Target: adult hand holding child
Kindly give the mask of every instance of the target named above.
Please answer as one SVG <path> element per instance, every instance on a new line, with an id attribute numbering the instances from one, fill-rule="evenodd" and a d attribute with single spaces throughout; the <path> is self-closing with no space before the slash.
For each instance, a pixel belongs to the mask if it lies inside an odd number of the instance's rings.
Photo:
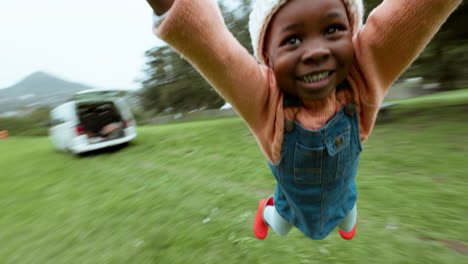
<path id="1" fill-rule="evenodd" d="M 159 16 L 167 12 L 173 4 L 174 0 L 147 0 L 148 3 L 152 8 L 155 14 Z"/>

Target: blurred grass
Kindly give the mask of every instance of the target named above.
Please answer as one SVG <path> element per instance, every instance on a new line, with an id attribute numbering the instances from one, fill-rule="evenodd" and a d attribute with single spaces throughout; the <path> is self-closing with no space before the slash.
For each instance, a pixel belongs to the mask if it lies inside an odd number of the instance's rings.
<path id="1" fill-rule="evenodd" d="M 468 166 L 468 101 L 449 100 L 434 107 L 416 103 L 397 109 L 398 117 L 390 122 L 378 122 L 373 134 L 365 144 L 357 180 L 359 195 L 358 233 L 353 241 L 343 241 L 335 232 L 323 241 L 312 241 L 295 229 L 284 239 L 271 232 L 266 241 L 258 241 L 253 236 L 251 228 L 258 200 L 272 193 L 275 182 L 253 137 L 239 118 L 231 118 L 208 121 L 141 127 L 138 139 L 128 147 L 112 152 L 104 152 L 80 158 L 54 151 L 46 137 L 11 137 L 0 141 L 0 263 L 272 263 L 468 263 L 468 240 L 464 232 L 468 227 L 468 205 L 466 201 Z"/>

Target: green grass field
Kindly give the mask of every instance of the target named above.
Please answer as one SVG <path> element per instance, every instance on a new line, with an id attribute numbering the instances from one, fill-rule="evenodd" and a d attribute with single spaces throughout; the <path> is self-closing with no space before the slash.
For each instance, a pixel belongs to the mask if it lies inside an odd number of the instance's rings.
<path id="1" fill-rule="evenodd" d="M 198 122 L 141 127 L 136 141 L 128 147 L 112 152 L 105 152 L 80 158 L 54 151 L 46 137 L 11 137 L 0 141 L 0 263 L 217 263 L 378 263 L 468 263 L 468 204 L 466 200 L 468 189 L 468 103 L 463 105 L 414 108 L 405 106 L 394 120 L 377 124 L 373 134 L 365 144 L 357 180 L 359 194 L 358 209 L 358 233 L 353 241 L 343 241 L 335 231 L 326 240 L 312 241 L 295 229 L 285 238 L 272 233 L 263 241 L 256 240 L 251 230 L 258 200 L 271 194 L 276 184 L 253 137 L 239 118 L 232 118 Z"/>

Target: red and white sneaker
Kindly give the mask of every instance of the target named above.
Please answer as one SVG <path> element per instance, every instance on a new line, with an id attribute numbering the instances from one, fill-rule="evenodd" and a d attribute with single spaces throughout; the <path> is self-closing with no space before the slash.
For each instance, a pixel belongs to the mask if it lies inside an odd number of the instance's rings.
<path id="1" fill-rule="evenodd" d="M 254 222 L 254 233 L 257 238 L 262 240 L 265 239 L 268 233 L 268 226 L 265 221 L 263 216 L 264 208 L 268 205 L 274 206 L 274 202 L 273 197 L 269 197 L 259 201 L 256 216 Z"/>
<path id="2" fill-rule="evenodd" d="M 338 228 L 339 233 L 342 238 L 346 240 L 350 240 L 355 236 L 356 230 L 356 224 L 351 231 L 347 232 L 344 231 Z"/>

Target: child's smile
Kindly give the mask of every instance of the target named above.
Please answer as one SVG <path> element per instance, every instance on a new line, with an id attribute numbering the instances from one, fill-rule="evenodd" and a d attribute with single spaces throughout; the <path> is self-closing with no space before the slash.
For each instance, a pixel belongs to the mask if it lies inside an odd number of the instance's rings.
<path id="1" fill-rule="evenodd" d="M 283 90 L 304 100 L 320 100 L 330 95 L 349 73 L 354 54 L 351 31 L 345 7 L 342 0 L 289 0 L 272 18 L 266 38 L 265 52 L 269 65 L 273 70 L 279 86 Z"/>
<path id="2" fill-rule="evenodd" d="M 326 71 L 318 71 L 309 73 L 303 76 L 298 77 L 297 79 L 299 82 L 299 86 L 302 86 L 304 90 L 315 90 L 319 90 L 324 87 L 328 86 L 334 75 L 334 71 L 324 70 Z"/>

